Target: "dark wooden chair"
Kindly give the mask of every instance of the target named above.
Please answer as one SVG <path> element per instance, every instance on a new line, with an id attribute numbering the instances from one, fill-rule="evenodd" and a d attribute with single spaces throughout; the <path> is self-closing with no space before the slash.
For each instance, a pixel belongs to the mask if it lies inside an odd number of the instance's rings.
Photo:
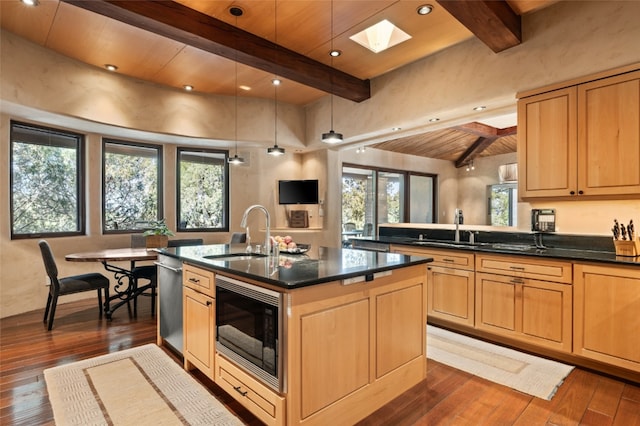
<path id="1" fill-rule="evenodd" d="M 51 249 L 46 240 L 39 240 L 39 245 L 47 274 L 51 282 L 43 320 L 44 323 L 48 323 L 48 330 L 52 329 L 58 298 L 65 295 L 94 290 L 97 291 L 100 318 L 104 310 L 109 310 L 109 289 L 110 283 L 108 278 L 99 273 L 90 273 L 59 278 L 57 266 Z M 105 302 L 103 306 L 102 297 L 102 291 L 104 291 Z"/>
<path id="2" fill-rule="evenodd" d="M 139 296 L 151 296 L 151 311 L 152 317 L 155 313 L 157 290 L 157 269 L 155 265 L 143 265 L 135 268 L 132 271 L 132 276 L 135 281 L 136 290 Z M 203 239 L 194 238 L 192 239 L 173 239 L 168 241 L 168 247 L 175 247 L 199 245 L 203 245 Z M 139 238 L 135 237 L 139 234 L 132 234 L 132 247 L 136 247 L 139 242 Z M 138 297 L 134 298 L 134 315 L 137 315 L 137 303 Z M 149 282 L 142 286 L 139 285 L 139 280 L 145 280 Z"/>
<path id="3" fill-rule="evenodd" d="M 230 244 L 246 243 L 246 233 L 237 232 L 233 232 L 231 236 L 229 243 Z"/>

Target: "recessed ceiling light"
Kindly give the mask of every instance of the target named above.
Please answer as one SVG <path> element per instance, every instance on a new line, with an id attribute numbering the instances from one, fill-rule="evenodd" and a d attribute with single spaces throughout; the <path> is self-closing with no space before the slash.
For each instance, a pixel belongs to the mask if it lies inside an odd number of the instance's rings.
<path id="1" fill-rule="evenodd" d="M 385 19 L 374 25 L 350 37 L 350 39 L 367 48 L 375 53 L 378 53 L 405 41 L 410 39 L 411 36 L 397 27 L 389 21 Z"/>
<path id="2" fill-rule="evenodd" d="M 281 80 L 279 78 L 276 78 L 272 79 L 272 84 L 276 86 L 279 86 L 281 84 Z"/>
<path id="3" fill-rule="evenodd" d="M 244 10 L 240 7 L 236 6 L 233 6 L 228 9 L 230 14 L 235 17 L 238 17 L 243 15 L 244 14 Z"/>
<path id="4" fill-rule="evenodd" d="M 192 91 L 194 90 L 194 86 L 190 85 L 185 85 L 183 86 L 184 90 L 188 91 Z"/>
<path id="5" fill-rule="evenodd" d="M 111 64 L 105 64 L 104 66 L 107 70 L 112 71 L 117 71 L 118 69 L 119 68 L 115 65 Z"/>
<path id="6" fill-rule="evenodd" d="M 432 12 L 433 8 L 433 6 L 429 5 L 421 5 L 423 6 L 419 6 L 416 11 L 420 15 L 427 15 Z"/>
<path id="7" fill-rule="evenodd" d="M 39 1 L 37 0 L 21 0 L 22 3 L 28 6 L 35 6 L 39 5 Z"/>
<path id="8" fill-rule="evenodd" d="M 478 106 L 474 108 L 472 108 L 476 111 L 481 111 L 486 109 L 488 107 L 484 106 Z"/>
<path id="9" fill-rule="evenodd" d="M 329 52 L 329 55 L 333 57 L 337 57 L 341 55 L 342 54 L 341 50 L 334 49 Z"/>
<path id="10" fill-rule="evenodd" d="M 432 118 L 428 120 L 430 121 L 428 122 L 437 122 L 441 120 L 438 118 Z"/>
<path id="11" fill-rule="evenodd" d="M 242 90 L 246 91 L 250 91 L 251 89 L 251 87 L 245 85 L 241 85 L 238 87 Z"/>
<path id="12" fill-rule="evenodd" d="M 397 131 L 401 130 L 401 127 L 393 127 L 392 130 L 392 131 L 396 132 L 394 131 Z"/>

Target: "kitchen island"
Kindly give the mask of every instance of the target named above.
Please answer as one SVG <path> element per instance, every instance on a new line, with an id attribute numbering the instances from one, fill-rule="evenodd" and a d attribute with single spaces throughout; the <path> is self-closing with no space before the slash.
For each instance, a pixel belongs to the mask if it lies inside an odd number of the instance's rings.
<path id="1" fill-rule="evenodd" d="M 352 249 L 318 248 L 303 254 L 282 253 L 278 256 L 263 256 L 244 253 L 244 246 L 209 245 L 163 249 L 160 253 L 183 261 L 184 352 L 185 369 L 198 368 L 264 422 L 271 425 L 299 425 L 354 424 L 426 378 L 426 281 L 429 258 L 392 253 L 379 253 Z M 217 340 L 238 335 L 238 329 L 228 327 L 225 302 L 230 283 L 249 290 L 249 294 L 261 293 L 255 300 L 275 297 L 279 302 L 265 311 L 277 311 L 275 320 L 264 321 L 278 325 L 265 334 L 245 335 L 235 343 L 244 349 L 233 354 Z M 275 332 L 276 346 L 251 350 Z M 245 353 L 245 358 L 254 360 L 253 365 L 238 357 L 238 353 Z M 266 361 L 255 361 L 264 353 Z"/>

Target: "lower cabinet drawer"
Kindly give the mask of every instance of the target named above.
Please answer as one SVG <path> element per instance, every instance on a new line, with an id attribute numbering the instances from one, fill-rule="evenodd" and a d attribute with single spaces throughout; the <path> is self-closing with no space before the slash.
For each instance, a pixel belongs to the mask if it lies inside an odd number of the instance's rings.
<path id="1" fill-rule="evenodd" d="M 258 418 L 267 425 L 280 426 L 286 424 L 285 411 L 285 398 L 281 396 L 255 379 L 228 360 L 222 355 L 216 353 L 215 372 L 215 382 L 219 386 L 233 397 Z"/>

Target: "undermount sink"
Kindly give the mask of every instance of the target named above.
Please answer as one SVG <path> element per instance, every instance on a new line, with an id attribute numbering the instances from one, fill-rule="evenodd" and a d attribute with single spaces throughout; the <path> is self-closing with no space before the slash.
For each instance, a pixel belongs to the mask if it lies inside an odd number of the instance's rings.
<path id="1" fill-rule="evenodd" d="M 267 256 L 261 253 L 251 253 L 241 252 L 239 253 L 226 253 L 222 254 L 214 255 L 203 256 L 203 258 L 213 260 L 227 261 L 238 260 L 250 260 L 256 258 L 262 258 Z"/>
<path id="2" fill-rule="evenodd" d="M 454 241 L 432 240 L 418 240 L 416 241 L 412 241 L 412 244 L 417 245 L 426 246 L 430 246 L 437 247 L 435 246 L 448 247 L 475 247 L 484 245 L 487 243 L 473 243 L 465 241 L 456 242 Z"/>

